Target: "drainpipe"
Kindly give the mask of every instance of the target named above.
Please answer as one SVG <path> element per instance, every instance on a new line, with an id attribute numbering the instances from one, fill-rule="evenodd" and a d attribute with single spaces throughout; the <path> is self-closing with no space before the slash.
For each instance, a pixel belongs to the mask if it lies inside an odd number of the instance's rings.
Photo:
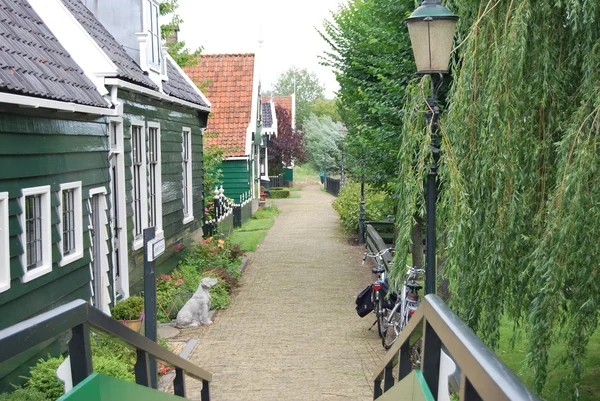
<path id="1" fill-rule="evenodd" d="M 118 101 L 118 87 L 115 85 L 110 87 L 110 97 L 111 103 L 115 106 L 117 106 L 119 102 Z"/>

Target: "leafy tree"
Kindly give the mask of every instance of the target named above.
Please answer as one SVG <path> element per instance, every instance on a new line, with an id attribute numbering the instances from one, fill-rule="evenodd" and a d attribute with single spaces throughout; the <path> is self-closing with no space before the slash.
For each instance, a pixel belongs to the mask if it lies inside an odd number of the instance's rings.
<path id="1" fill-rule="evenodd" d="M 306 69 L 299 69 L 292 67 L 279 75 L 273 87 L 273 93 L 277 96 L 287 96 L 292 95 L 295 90 L 296 96 L 296 121 L 297 127 L 303 127 L 303 123 L 310 116 L 310 105 L 318 99 L 324 98 L 324 87 L 314 72 L 310 72 Z"/>
<path id="2" fill-rule="evenodd" d="M 224 159 L 223 155 L 224 153 L 224 149 L 217 145 L 208 145 L 205 139 L 217 136 L 217 134 L 205 132 L 204 136 L 203 149 L 204 184 L 204 199 L 207 201 L 212 200 L 214 196 L 214 189 L 221 184 L 222 172 L 220 167 Z"/>
<path id="3" fill-rule="evenodd" d="M 325 99 L 319 98 L 313 102 L 310 106 L 310 111 L 318 117 L 324 116 L 326 115 L 332 118 L 332 120 L 336 122 L 340 122 L 341 118 L 338 109 L 338 99 Z"/>
<path id="4" fill-rule="evenodd" d="M 283 171 L 283 167 L 291 165 L 292 162 L 299 163 L 307 162 L 308 156 L 305 149 L 304 136 L 304 132 L 292 129 L 292 122 L 291 113 L 286 109 L 278 105 L 275 109 L 277 120 L 278 135 L 270 140 L 268 151 L 269 172 L 273 174 L 279 174 Z"/>
<path id="5" fill-rule="evenodd" d="M 526 365 L 534 374 L 534 390 L 556 399 L 577 399 L 589 339 L 598 328 L 600 304 L 600 201 L 600 123 L 600 4 L 583 0 L 563 2 L 541 2 L 530 0 L 511 2 L 453 0 L 450 6 L 460 18 L 457 39 L 458 52 L 452 71 L 454 79 L 446 98 L 447 109 L 441 122 L 442 155 L 440 169 L 442 190 L 439 200 L 438 232 L 444 232 L 446 267 L 452 292 L 451 306 L 489 346 L 497 347 L 500 337 L 500 320 L 507 318 L 522 329 L 528 344 Z M 429 137 L 423 123 L 424 99 L 428 95 L 429 77 L 409 88 L 404 112 L 399 173 L 398 248 L 411 242 L 408 223 L 419 210 L 429 158 Z M 549 374 L 551 349 L 555 344 L 565 345 L 555 361 L 567 372 L 561 376 L 560 394 L 544 394 L 543 390 Z"/>
<path id="6" fill-rule="evenodd" d="M 195 66 L 199 61 L 198 57 L 203 49 L 201 47 L 195 50 L 191 50 L 185 47 L 185 41 L 177 41 L 173 42 L 165 42 L 164 44 L 167 48 L 168 53 L 177 63 L 180 67 L 189 66 Z M 178 0 L 164 0 L 159 3 L 159 12 L 161 16 L 171 15 L 171 21 L 165 24 L 161 25 L 161 36 L 164 41 L 178 30 L 180 25 L 183 21 L 179 14 L 177 14 Z"/>
<path id="7" fill-rule="evenodd" d="M 339 173 L 341 166 L 341 155 L 344 138 L 343 124 L 333 121 L 328 115 L 320 118 L 311 113 L 309 118 L 305 123 L 304 127 L 306 139 L 306 146 L 310 161 L 313 167 L 318 170 L 322 170 L 325 163 L 328 173 Z"/>
<path id="8" fill-rule="evenodd" d="M 409 36 L 402 21 L 414 7 L 414 0 L 389 1 L 385 0 L 351 0 L 340 8 L 324 25 L 321 35 L 332 48 L 323 58 L 325 64 L 333 68 L 341 88 L 338 92 L 340 116 L 349 131 L 344 148 L 357 174 L 365 173 L 366 178 L 376 187 L 394 193 L 394 188 L 389 186 L 398 174 L 398 149 L 402 140 L 402 124 L 405 89 L 415 70 Z"/>

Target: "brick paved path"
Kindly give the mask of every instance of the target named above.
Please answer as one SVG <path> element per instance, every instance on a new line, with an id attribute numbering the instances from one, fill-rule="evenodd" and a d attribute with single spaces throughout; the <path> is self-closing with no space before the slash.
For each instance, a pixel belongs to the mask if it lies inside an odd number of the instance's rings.
<path id="1" fill-rule="evenodd" d="M 361 265 L 362 247 L 348 245 L 338 227 L 338 216 L 330 205 L 334 198 L 321 191 L 318 185 L 310 185 L 301 190 L 301 199 L 288 199 L 276 201 L 281 213 L 266 237 L 255 253 L 251 254 L 241 285 L 228 309 L 217 313 L 213 325 L 182 334 L 199 338 L 199 344 L 190 357 L 190 361 L 214 373 L 210 398 L 217 401 L 253 401 L 368 400 L 372 399 L 372 373 L 384 353 L 375 329 L 367 331 L 373 320 L 370 316 L 360 320 L 354 309 L 355 296 L 371 281 L 370 268 Z M 200 400 L 200 383 L 187 378 L 188 398 Z"/>

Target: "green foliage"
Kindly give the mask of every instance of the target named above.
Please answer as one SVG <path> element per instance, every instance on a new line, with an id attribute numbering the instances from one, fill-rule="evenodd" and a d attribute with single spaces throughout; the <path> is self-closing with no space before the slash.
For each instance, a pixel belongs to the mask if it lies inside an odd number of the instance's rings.
<path id="1" fill-rule="evenodd" d="M 123 365 L 128 367 L 129 371 L 133 372 L 133 368 L 136 361 L 136 352 L 131 348 L 121 344 L 109 336 L 103 334 L 93 333 L 90 337 L 91 340 L 92 352 L 93 357 L 104 357 L 102 358 L 110 357 L 119 360 Z M 93 367 L 96 367 L 95 362 Z"/>
<path id="2" fill-rule="evenodd" d="M 360 207 L 361 196 L 360 195 L 360 184 L 355 182 L 348 182 L 341 190 L 338 196 L 333 203 L 333 207 L 339 214 L 344 230 L 350 232 L 357 232 L 359 227 Z M 368 185 L 365 185 L 365 217 L 367 221 L 386 221 L 392 213 L 392 203 L 390 198 L 385 192 L 377 190 Z"/>
<path id="3" fill-rule="evenodd" d="M 254 252 L 262 241 L 266 235 L 266 231 L 252 231 L 250 232 L 234 231 L 231 237 L 232 242 L 237 243 L 243 251 L 247 251 Z"/>
<path id="4" fill-rule="evenodd" d="M 310 156 L 310 163 L 313 169 L 322 170 L 325 163 L 328 174 L 340 172 L 341 166 L 341 155 L 344 138 L 343 129 L 342 131 L 343 124 L 334 122 L 329 116 L 318 118 L 312 113 L 309 118 L 304 124 L 306 148 Z"/>
<path id="5" fill-rule="evenodd" d="M 142 297 L 138 296 L 132 296 L 117 303 L 111 310 L 111 314 L 114 319 L 119 320 L 135 320 L 140 319 L 144 311 L 144 301 Z"/>
<path id="6" fill-rule="evenodd" d="M 401 21 L 415 9 L 415 0 L 351 0 L 346 4 L 341 6 L 324 25 L 321 35 L 332 48 L 323 59 L 325 64 L 333 68 L 340 87 L 338 94 L 340 116 L 348 131 L 345 141 L 346 165 L 357 180 L 362 174 L 374 186 L 392 192 L 388 185 L 398 174 L 398 151 L 405 134 L 402 129 L 405 88 L 414 75 L 415 69 L 410 41 L 406 27 Z"/>
<path id="7" fill-rule="evenodd" d="M 271 198 L 274 199 L 289 198 L 290 196 L 290 191 L 286 189 L 282 188 L 272 188 L 274 189 L 270 189 L 269 193 Z"/>
<path id="8" fill-rule="evenodd" d="M 338 103 L 338 99 L 321 99 L 321 98 L 314 101 L 310 106 L 310 112 L 318 117 L 328 116 L 335 122 L 341 122 L 341 117 L 338 110 L 339 106 Z"/>
<path id="9" fill-rule="evenodd" d="M 215 133 L 205 132 L 203 139 L 203 154 L 204 176 L 204 199 L 206 200 L 205 211 L 205 216 L 214 216 L 214 211 L 211 207 L 214 196 L 214 189 L 220 185 L 222 185 L 222 171 L 220 168 L 224 159 L 224 149 L 216 145 L 209 145 L 207 142 L 207 138 L 213 138 L 219 135 Z"/>
<path id="10" fill-rule="evenodd" d="M 36 365 L 31 368 L 29 377 L 25 386 L 26 388 L 43 393 L 49 400 L 55 400 L 64 394 L 64 384 L 56 377 L 56 371 L 63 362 L 65 357 L 56 358 L 40 359 Z"/>
<path id="11" fill-rule="evenodd" d="M 92 355 L 94 371 L 118 379 L 133 383 L 135 383 L 135 377 L 131 367 L 134 366 L 125 363 L 121 360 L 113 356 L 107 355 Z"/>
<path id="12" fill-rule="evenodd" d="M 539 2 L 531 0 L 512 2 L 453 0 L 449 5 L 459 17 L 458 48 L 452 74 L 454 79 L 445 98 L 446 111 L 440 126 L 442 149 L 438 227 L 445 259 L 445 274 L 450 278 L 452 308 L 489 345 L 495 348 L 500 344 L 500 321 L 505 316 L 526 335 L 526 368 L 534 375 L 533 388 L 540 394 L 553 368 L 560 366 L 566 368 L 556 392 L 559 399 L 577 399 L 590 337 L 598 327 L 600 304 L 600 248 L 598 244 L 600 229 L 600 147 L 598 141 L 600 130 L 600 7 L 598 3 L 581 0 L 562 2 Z M 409 230 L 415 214 L 422 214 L 423 181 L 429 164 L 430 135 L 424 125 L 425 98 L 429 96 L 429 78 L 424 79 L 408 89 L 402 129 L 402 140 L 397 149 L 400 159 L 398 194 L 399 200 L 397 249 L 410 245 Z M 555 365 L 549 365 L 552 349 L 558 353 Z M 552 348 L 562 342 L 566 347 Z"/>
<path id="13" fill-rule="evenodd" d="M 176 41 L 174 42 L 165 42 L 164 44 L 166 47 L 169 54 L 175 61 L 181 67 L 197 65 L 199 61 L 198 57 L 203 49 L 201 47 L 193 51 L 186 48 L 184 41 Z M 159 15 L 164 16 L 171 15 L 171 20 L 165 24 L 161 25 L 161 38 L 165 40 L 179 30 L 179 27 L 183 21 L 179 14 L 177 14 L 178 0 L 162 0 L 159 4 Z"/>
<path id="14" fill-rule="evenodd" d="M 9 393 L 4 393 L 0 394 L 0 401 L 52 401 L 44 393 L 34 388 L 26 387 L 20 387 Z"/>
<path id="15" fill-rule="evenodd" d="M 273 88 L 274 95 L 279 96 L 287 96 L 296 93 L 296 127 L 304 127 L 304 122 L 308 119 L 310 112 L 310 105 L 318 99 L 322 99 L 324 95 L 324 87 L 314 72 L 310 72 L 306 69 L 299 69 L 294 66 L 289 69 L 281 73 L 277 78 Z"/>

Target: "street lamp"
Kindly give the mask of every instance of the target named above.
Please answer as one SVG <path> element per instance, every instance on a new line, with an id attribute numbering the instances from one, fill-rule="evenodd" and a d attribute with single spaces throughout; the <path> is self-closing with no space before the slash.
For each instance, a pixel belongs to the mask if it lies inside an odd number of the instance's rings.
<path id="1" fill-rule="evenodd" d="M 426 265 L 425 294 L 435 293 L 436 287 L 436 219 L 437 173 L 440 154 L 440 142 L 437 134 L 440 111 L 436 99 L 436 86 L 433 77 L 447 73 L 453 42 L 455 29 L 458 18 L 437 0 L 424 0 L 421 5 L 405 21 L 408 28 L 417 68 L 417 75 L 431 74 L 431 86 L 432 94 L 431 98 L 427 99 L 428 109 L 426 116 L 427 125 L 431 127 L 431 148 L 433 161 L 430 167 L 427 180 L 426 211 Z"/>

